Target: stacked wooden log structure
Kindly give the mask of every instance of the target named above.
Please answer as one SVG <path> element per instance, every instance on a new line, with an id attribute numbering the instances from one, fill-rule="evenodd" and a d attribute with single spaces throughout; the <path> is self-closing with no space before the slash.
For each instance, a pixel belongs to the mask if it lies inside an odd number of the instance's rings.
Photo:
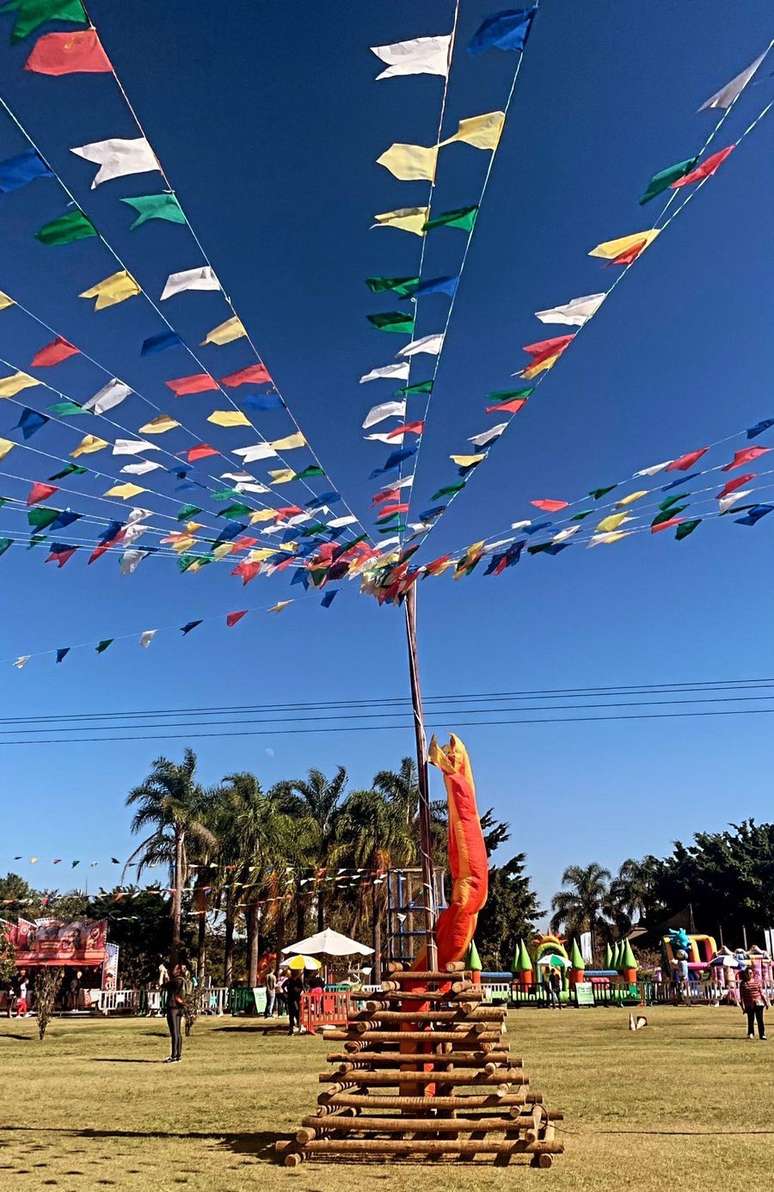
<path id="1" fill-rule="evenodd" d="M 325 1039 L 341 1046 L 326 1058 L 335 1067 L 319 1076 L 325 1088 L 318 1096 L 318 1112 L 305 1118 L 293 1140 L 276 1143 L 278 1159 L 294 1167 L 306 1157 L 327 1160 L 492 1160 L 499 1166 L 514 1160 L 547 1169 L 564 1146 L 556 1139 L 554 1124 L 563 1114 L 547 1110 L 541 1093 L 531 1089 L 520 1058 L 511 1057 L 506 1036 L 505 1008 L 482 1005 L 483 993 L 459 963 L 442 972 L 403 971 L 394 964 L 378 998 L 351 1012 L 345 1028 L 325 1031 Z"/>

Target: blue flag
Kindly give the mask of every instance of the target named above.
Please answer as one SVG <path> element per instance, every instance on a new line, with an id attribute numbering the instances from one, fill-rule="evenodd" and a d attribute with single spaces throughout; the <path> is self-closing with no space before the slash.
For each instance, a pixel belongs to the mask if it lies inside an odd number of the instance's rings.
<path id="1" fill-rule="evenodd" d="M 186 635 L 202 623 L 202 619 L 189 622 L 181 628 L 181 634 Z"/>
<path id="2" fill-rule="evenodd" d="M 494 14 L 483 21 L 468 46 L 468 51 L 472 54 L 479 54 L 491 49 L 497 49 L 505 51 L 523 51 L 529 34 L 532 22 L 537 11 L 537 6 L 527 9 L 507 10 Z"/>
<path id="3" fill-rule="evenodd" d="M 756 437 L 774 425 L 774 419 L 765 419 L 747 430 L 746 434 L 748 441 Z"/>
<path id="4" fill-rule="evenodd" d="M 167 331 L 153 336 L 145 340 L 142 345 L 140 355 L 145 356 L 163 351 L 167 349 L 178 345 L 182 343 L 180 336 L 176 333 L 171 331 Z"/>
<path id="5" fill-rule="evenodd" d="M 22 429 L 23 439 L 27 440 L 47 423 L 51 419 L 39 412 L 29 408 L 25 408 L 22 412 L 19 422 L 16 425 L 16 429 Z"/>
<path id="6" fill-rule="evenodd" d="M 459 276 L 452 277 L 440 277 L 421 282 L 413 292 L 411 297 L 416 298 L 427 295 L 439 293 L 445 294 L 451 297 L 455 294 L 459 283 Z"/>
<path id="7" fill-rule="evenodd" d="M 61 663 L 66 656 L 70 652 L 70 647 L 56 649 L 56 662 Z"/>
<path id="8" fill-rule="evenodd" d="M 273 409 L 281 409 L 283 406 L 283 402 L 280 396 L 276 393 L 265 393 L 263 394 L 249 395 L 243 399 L 241 404 L 246 408 L 261 411 L 265 411 Z"/>
<path id="9" fill-rule="evenodd" d="M 35 150 L 30 150 L 0 162 L 0 193 L 8 193 L 21 188 L 37 178 L 54 176 Z"/>
<path id="10" fill-rule="evenodd" d="M 736 523 L 749 526 L 753 526 L 759 520 L 774 510 L 774 505 L 768 504 L 757 504 L 752 507 L 744 517 L 735 519 Z"/>
<path id="11" fill-rule="evenodd" d="M 58 516 L 50 525 L 49 530 L 54 531 L 63 529 L 81 518 L 81 514 L 75 513 L 68 509 L 60 512 Z"/>
<path id="12" fill-rule="evenodd" d="M 306 502 L 305 508 L 312 509 L 318 508 L 323 505 L 332 504 L 341 500 L 340 494 L 334 491 L 327 491 L 317 496 L 313 497 L 310 501 Z"/>
<path id="13" fill-rule="evenodd" d="M 321 601 L 321 606 L 325 608 L 329 608 L 333 602 L 338 593 L 338 589 L 337 589 L 326 592 Z"/>

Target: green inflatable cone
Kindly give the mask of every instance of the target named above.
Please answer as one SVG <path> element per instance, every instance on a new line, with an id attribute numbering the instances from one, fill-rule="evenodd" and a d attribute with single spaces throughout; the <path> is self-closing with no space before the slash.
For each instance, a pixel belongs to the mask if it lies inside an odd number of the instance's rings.
<path id="1" fill-rule="evenodd" d="M 527 949 L 523 939 L 520 942 L 517 962 L 516 963 L 516 973 L 533 972 L 533 965 Z"/>
<path id="2" fill-rule="evenodd" d="M 612 958 L 613 960 L 612 950 L 609 942 L 605 944 L 604 961 L 604 967 L 607 971 L 612 969 Z"/>
<path id="3" fill-rule="evenodd" d="M 631 947 L 628 937 L 624 942 L 623 953 L 621 964 L 621 969 L 636 969 L 639 967 Z"/>
<path id="4" fill-rule="evenodd" d="M 576 939 L 573 940 L 570 958 L 572 968 L 576 970 L 585 970 L 585 964 Z"/>
<path id="5" fill-rule="evenodd" d="M 475 940 L 472 940 L 466 956 L 465 965 L 466 969 L 473 971 L 482 971 L 482 964 L 476 947 Z"/>

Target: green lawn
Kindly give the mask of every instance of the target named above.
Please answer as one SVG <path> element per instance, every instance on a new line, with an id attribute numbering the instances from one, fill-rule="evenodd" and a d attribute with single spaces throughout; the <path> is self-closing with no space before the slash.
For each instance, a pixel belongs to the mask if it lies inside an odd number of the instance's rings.
<path id="1" fill-rule="evenodd" d="M 319 1039 L 261 1035 L 255 1020 L 199 1019 L 180 1065 L 161 1065 L 167 1050 L 164 1023 L 158 1020 L 55 1021 L 41 1046 L 34 1021 L 0 1021 L 0 1189 L 91 1190 L 104 1187 L 141 1192 L 239 1192 L 247 1188 L 261 1192 L 368 1192 L 387 1180 L 392 1192 L 432 1192 L 542 1185 L 564 1192 L 606 1189 L 669 1192 L 770 1188 L 774 1166 L 774 1043 L 747 1043 L 741 1013 L 733 1010 L 656 1008 L 648 1011 L 650 1026 L 637 1034 L 628 1033 L 626 1010 L 517 1011 L 508 1017 L 512 1051 L 523 1056 L 533 1087 L 543 1091 L 549 1105 L 566 1112 L 560 1136 L 568 1148 L 549 1171 L 452 1165 L 413 1167 L 305 1163 L 293 1170 L 272 1166 L 270 1145 L 276 1136 L 288 1135 L 315 1106 L 326 1047 Z"/>

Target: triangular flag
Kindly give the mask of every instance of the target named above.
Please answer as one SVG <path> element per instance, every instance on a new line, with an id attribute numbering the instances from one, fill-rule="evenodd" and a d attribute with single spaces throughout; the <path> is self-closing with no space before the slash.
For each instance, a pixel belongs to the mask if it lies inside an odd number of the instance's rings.
<path id="1" fill-rule="evenodd" d="M 207 373 L 199 373 L 166 381 L 165 384 L 179 397 L 204 392 L 218 390 L 218 382 Z"/>
<path id="2" fill-rule="evenodd" d="M 15 429 L 21 429 L 23 437 L 26 441 L 51 420 L 47 416 L 39 412 L 29 408 L 24 408 Z"/>
<path id="3" fill-rule="evenodd" d="M 250 421 L 242 411 L 236 410 L 227 411 L 215 410 L 207 417 L 207 421 L 219 426 L 226 428 L 245 426 L 251 426 Z"/>
<path id="4" fill-rule="evenodd" d="M 220 383 L 229 387 L 238 387 L 244 384 L 262 384 L 271 383 L 271 376 L 262 361 L 220 378 Z"/>
<path id="5" fill-rule="evenodd" d="M 413 144 L 395 143 L 377 158 L 377 164 L 381 165 L 399 180 L 424 180 L 432 182 L 434 180 L 439 146 L 427 147 Z"/>
<path id="6" fill-rule="evenodd" d="M 424 236 L 424 228 L 429 212 L 428 207 L 409 207 L 374 215 L 375 222 L 371 227 L 393 227 L 420 236 Z"/>
<path id="7" fill-rule="evenodd" d="M 115 639 L 103 639 L 97 644 L 96 648 L 96 652 L 100 654 L 106 651 Z"/>
<path id="8" fill-rule="evenodd" d="M 104 497 L 116 497 L 123 500 L 127 500 L 148 490 L 131 482 L 127 482 L 112 487 L 104 493 Z"/>
<path id="9" fill-rule="evenodd" d="M 505 113 L 501 111 L 496 111 L 460 120 L 457 132 L 440 144 L 446 145 L 456 141 L 465 143 L 482 150 L 496 150 L 505 121 Z"/>
<path id="10" fill-rule="evenodd" d="M 588 253 L 589 256 L 598 257 L 618 264 L 629 264 L 639 256 L 655 239 L 660 233 L 661 229 L 654 228 L 599 244 Z"/>
<path id="11" fill-rule="evenodd" d="M 768 49 L 743 71 L 702 104 L 699 111 L 729 108 L 753 77 L 768 54 Z"/>
<path id="12" fill-rule="evenodd" d="M 96 237 L 98 233 L 91 221 L 80 210 L 75 209 L 46 224 L 35 233 L 36 238 L 45 245 L 66 245 L 87 238 Z"/>
<path id="13" fill-rule="evenodd" d="M 671 189 L 678 189 L 703 180 L 712 176 L 735 148 L 733 144 L 708 157 L 689 173 L 671 183 Z"/>
<path id="14" fill-rule="evenodd" d="M 408 344 L 397 353 L 398 356 L 405 357 L 411 357 L 417 354 L 439 355 L 443 345 L 444 333 L 435 333 L 413 341 Z"/>
<path id="15" fill-rule="evenodd" d="M 447 77 L 449 68 L 451 35 L 421 37 L 393 44 L 370 47 L 371 51 L 389 67 L 376 76 L 377 81 L 394 77 L 423 74 Z"/>
<path id="16" fill-rule="evenodd" d="M 70 149 L 72 153 L 100 166 L 91 184 L 92 190 L 103 182 L 116 178 L 160 169 L 159 164 L 147 140 L 143 137 L 129 139 L 115 138 L 88 144 Z"/>
<path id="17" fill-rule="evenodd" d="M 95 310 L 99 310 L 122 302 L 140 293 L 142 289 L 126 270 L 120 270 L 95 285 L 86 291 L 80 293 L 79 296 L 86 299 L 95 298 Z"/>
<path id="18" fill-rule="evenodd" d="M 182 626 L 180 632 L 185 636 L 202 623 L 202 619 L 191 621 Z"/>
<path id="19" fill-rule="evenodd" d="M 697 161 L 696 157 L 684 160 L 662 170 L 652 176 L 645 191 L 639 200 L 640 205 L 643 205 L 669 188 L 677 181 L 693 170 Z"/>
<path id="20" fill-rule="evenodd" d="M 211 266 L 202 266 L 196 268 L 172 274 L 168 277 L 161 295 L 161 300 L 165 300 L 177 294 L 188 290 L 211 291 L 217 291 L 222 288 Z"/>
<path id="21" fill-rule="evenodd" d="M 188 450 L 185 457 L 190 464 L 204 458 L 218 455 L 220 452 L 210 445 L 203 443 Z"/>
<path id="22" fill-rule="evenodd" d="M 11 37 L 11 44 L 21 41 L 45 23 L 52 20 L 80 24 L 88 24 L 88 18 L 85 12 L 82 0 L 15 0 L 5 6 L 3 11 L 14 10 L 16 15 Z"/>
<path id="23" fill-rule="evenodd" d="M 115 440 L 112 453 L 114 455 L 135 455 L 143 451 L 156 451 L 160 450 L 156 445 L 141 439 L 136 440 L 120 438 Z"/>
<path id="24" fill-rule="evenodd" d="M 287 600 L 278 602 L 266 611 L 272 613 L 278 613 L 282 611 L 294 601 L 291 600 Z"/>
<path id="25" fill-rule="evenodd" d="M 73 458 L 78 458 L 80 455 L 94 453 L 99 451 L 109 446 L 108 442 L 94 435 L 85 435 L 81 442 L 69 455 Z"/>
<path id="26" fill-rule="evenodd" d="M 167 191 L 159 194 L 129 198 L 122 198 L 121 201 L 133 207 L 137 213 L 137 217 L 130 226 L 130 230 L 134 230 L 149 220 L 160 220 L 180 224 L 186 224 L 186 218 L 175 195 Z"/>
<path id="27" fill-rule="evenodd" d="M 57 365 L 72 356 L 80 354 L 80 350 L 61 337 L 57 336 L 54 341 L 46 345 L 36 353 L 31 362 L 31 367 L 48 367 Z"/>
<path id="28" fill-rule="evenodd" d="M 41 382 L 35 378 L 23 372 L 19 371 L 5 378 L 0 378 L 0 398 L 10 398 L 27 388 L 39 385 Z"/>
<path id="29" fill-rule="evenodd" d="M 242 337 L 246 336 L 247 332 L 240 319 L 234 316 L 211 330 L 201 345 L 214 344 L 222 346 Z"/>
<path id="30" fill-rule="evenodd" d="M 10 440 L 4 438 L 0 438 L 0 460 L 6 457 L 9 453 L 16 445 L 16 443 Z"/>
<path id="31" fill-rule="evenodd" d="M 30 659 L 32 655 L 21 655 L 12 663 L 15 668 L 20 670 L 24 668 Z"/>
<path id="32" fill-rule="evenodd" d="M 33 484 L 28 494 L 26 501 L 27 506 L 29 507 L 52 496 L 58 489 L 56 486 L 39 482 Z"/>
<path id="33" fill-rule="evenodd" d="M 491 49 L 523 52 L 537 8 L 536 6 L 526 9 L 502 11 L 486 18 L 480 25 L 468 46 L 468 51 L 472 54 L 479 54 Z"/>
<path id="34" fill-rule="evenodd" d="M 596 313 L 606 297 L 606 293 L 598 293 L 572 299 L 566 304 L 535 312 L 536 317 L 543 323 L 552 324 L 561 324 L 573 326 L 582 326 Z"/>
<path id="35" fill-rule="evenodd" d="M 113 73 L 113 68 L 94 29 L 67 33 L 52 33 L 39 38 L 25 63 L 24 70 L 54 76 L 60 76 L 76 73 Z"/>
<path id="36" fill-rule="evenodd" d="M 97 415 L 101 415 L 121 404 L 133 391 L 125 383 L 114 378 L 83 404 L 82 409 L 93 413 Z"/>
<path id="37" fill-rule="evenodd" d="M 139 433 L 144 434 L 160 435 L 180 426 L 179 422 L 173 419 L 168 414 L 161 414 L 149 422 L 139 428 Z"/>
<path id="38" fill-rule="evenodd" d="M 56 650 L 56 662 L 61 663 L 70 651 L 70 646 L 65 648 L 60 648 Z"/>
<path id="39" fill-rule="evenodd" d="M 227 614 L 226 619 L 226 623 L 227 627 L 232 627 L 238 623 L 247 613 L 250 610 L 242 610 Z"/>
<path id="40" fill-rule="evenodd" d="M 0 193 L 10 193 L 21 188 L 36 179 L 52 176 L 52 172 L 39 155 L 33 148 L 0 162 Z"/>
<path id="41" fill-rule="evenodd" d="M 410 362 L 406 361 L 373 369 L 368 373 L 363 375 L 360 379 L 360 383 L 364 383 L 379 379 L 400 379 L 404 380 L 408 379 L 410 372 Z"/>
<path id="42" fill-rule="evenodd" d="M 182 343 L 180 336 L 175 331 L 167 331 L 148 338 L 143 342 L 140 352 L 141 356 L 145 356 L 169 349 Z"/>
<path id="43" fill-rule="evenodd" d="M 155 629 L 150 629 L 142 632 L 139 639 L 139 644 L 144 648 L 148 648 L 159 630 Z"/>
<path id="44" fill-rule="evenodd" d="M 478 205 L 471 205 L 443 213 L 428 220 L 424 226 L 425 232 L 440 227 L 447 227 L 456 228 L 467 231 L 473 231 L 478 213 Z"/>

